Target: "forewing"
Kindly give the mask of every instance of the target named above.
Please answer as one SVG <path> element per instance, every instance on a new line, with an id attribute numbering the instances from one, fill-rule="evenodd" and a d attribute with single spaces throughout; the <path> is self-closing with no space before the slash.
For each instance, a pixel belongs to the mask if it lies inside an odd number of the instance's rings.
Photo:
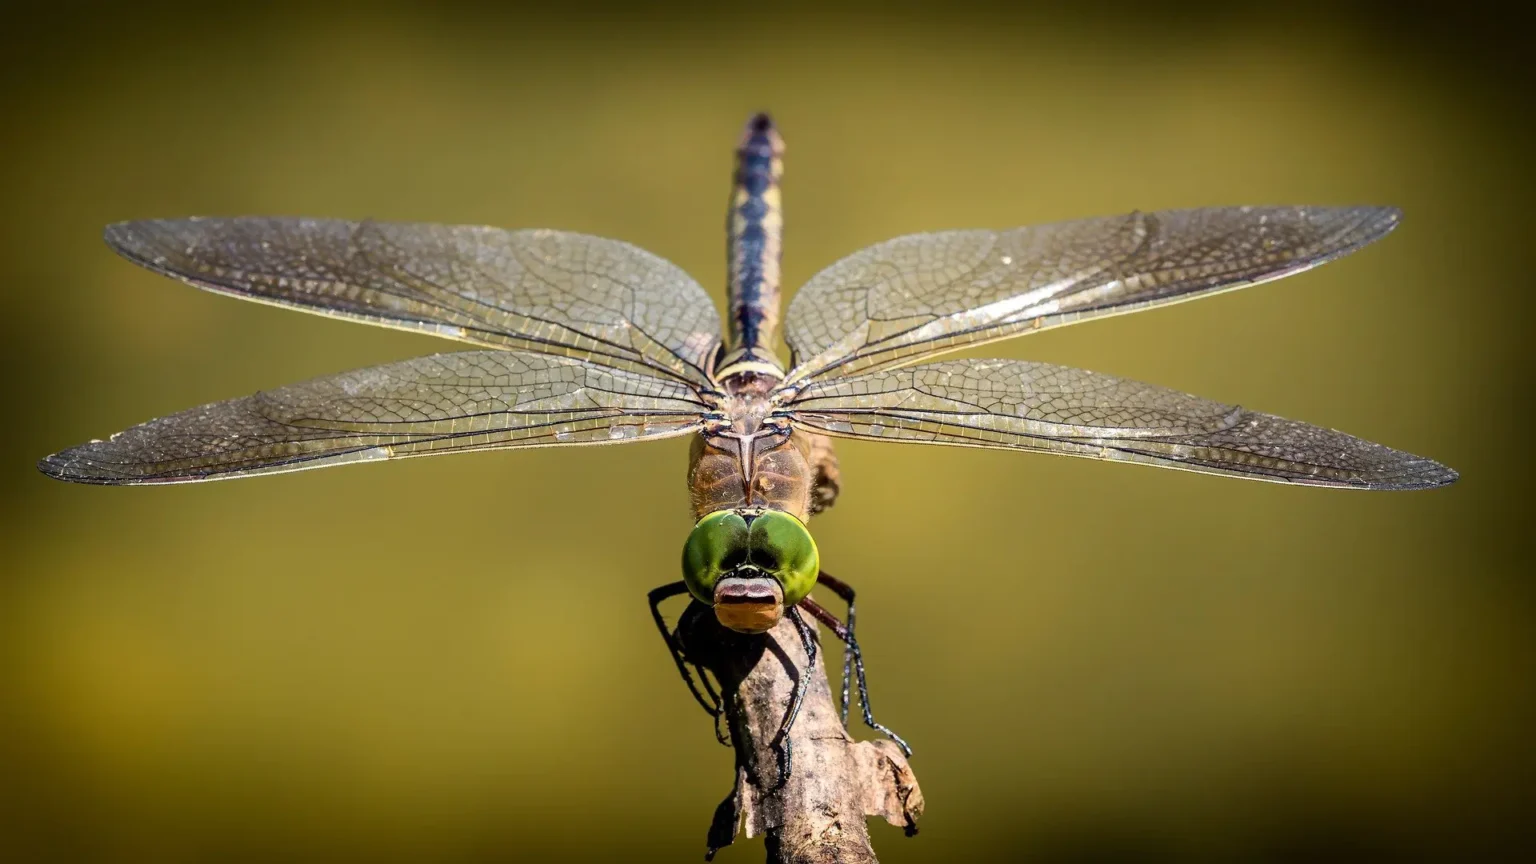
<path id="1" fill-rule="evenodd" d="M 988 360 L 939 362 L 810 383 L 790 406 L 797 426 L 835 436 L 1058 453 L 1298 484 L 1373 489 L 1431 488 L 1454 481 L 1458 475 L 1441 464 L 1339 432 L 1204 399 L 1157 386 L 1071 368 L 1020 361 Z"/>
<path id="2" fill-rule="evenodd" d="M 104 236 L 114 250 L 145 267 L 206 289 L 318 313 L 422 331 L 484 345 L 594 360 L 621 368 L 646 368 L 701 385 L 708 381 L 702 369 L 719 341 L 719 316 L 705 291 L 679 267 L 624 242 L 552 230 L 509 231 L 487 227 L 284 218 L 239 217 L 135 221 L 109 225 Z"/>
<path id="3" fill-rule="evenodd" d="M 794 353 L 788 384 L 831 375 L 851 375 L 915 362 L 943 352 L 1103 315 L 1127 312 L 1283 277 L 1351 252 L 1387 234 L 1400 219 L 1393 208 L 1243 207 L 1137 213 L 997 231 L 953 231 L 900 237 L 857 252 L 818 273 L 793 298 L 786 321 L 786 338 Z"/>
<path id="4" fill-rule="evenodd" d="M 61 480 L 109 485 L 190 482 L 449 452 L 569 444 L 594 444 L 681 435 L 699 427 L 702 409 L 687 384 L 633 371 L 595 366 L 566 358 L 515 351 L 473 351 L 424 357 L 313 380 L 234 400 L 210 404 L 135 426 L 104 441 L 95 441 L 45 458 L 38 467 L 46 474 Z"/>

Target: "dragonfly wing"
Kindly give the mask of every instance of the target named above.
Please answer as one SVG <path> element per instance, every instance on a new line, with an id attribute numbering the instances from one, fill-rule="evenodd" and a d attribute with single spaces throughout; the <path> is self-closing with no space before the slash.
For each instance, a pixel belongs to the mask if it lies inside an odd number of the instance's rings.
<path id="1" fill-rule="evenodd" d="M 701 287 L 680 268 L 640 248 L 614 240 L 551 230 L 509 231 L 488 227 L 285 218 L 240 217 L 134 221 L 109 225 L 104 235 L 111 248 L 138 264 L 205 289 L 317 313 L 416 330 L 486 345 L 588 359 L 623 368 L 649 368 L 702 386 L 708 379 L 702 370 L 719 341 L 719 314 Z"/>
<path id="2" fill-rule="evenodd" d="M 483 350 L 430 356 L 331 376 L 196 408 L 138 425 L 103 441 L 95 441 L 45 458 L 39 466 L 43 473 L 61 480 L 110 485 L 191 482 L 450 452 L 570 444 L 597 444 L 681 435 L 699 428 L 703 409 L 688 384 L 628 370 L 596 366 L 571 359 L 525 352 Z"/>
<path id="3" fill-rule="evenodd" d="M 791 406 L 796 425 L 834 436 L 1059 453 L 1297 484 L 1372 489 L 1432 488 L 1455 481 L 1457 473 L 1437 463 L 1339 432 L 1192 396 L 1162 387 L 1071 368 L 1022 361 L 986 360 L 938 362 L 816 382 L 805 387 Z"/>
<path id="4" fill-rule="evenodd" d="M 1393 208 L 1243 207 L 1137 213 L 997 231 L 953 231 L 900 237 L 857 252 L 819 272 L 795 295 L 786 319 L 786 338 L 794 354 L 788 384 L 828 375 L 849 375 L 916 362 L 944 352 L 1104 315 L 1128 312 L 1284 277 L 1346 254 L 1387 234 L 1400 219 Z"/>

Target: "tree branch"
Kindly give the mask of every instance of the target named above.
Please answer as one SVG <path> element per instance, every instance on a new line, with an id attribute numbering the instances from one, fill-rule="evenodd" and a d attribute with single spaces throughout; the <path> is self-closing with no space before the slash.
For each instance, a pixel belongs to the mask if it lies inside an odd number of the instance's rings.
<path id="1" fill-rule="evenodd" d="M 707 607 L 693 603 L 679 624 L 678 633 L 687 657 L 708 669 L 721 684 L 727 720 L 736 756 L 735 789 L 718 808 L 709 835 L 710 853 L 731 843 L 740 826 L 749 838 L 764 833 L 769 864 L 860 864 L 877 861 L 869 840 L 865 817 L 877 816 L 913 835 L 925 804 L 910 766 L 898 746 L 887 740 L 855 742 L 844 729 L 821 662 L 807 668 L 807 656 L 793 622 L 786 616 L 770 633 L 751 637 L 721 628 Z M 790 735 L 794 763 L 787 782 L 779 786 L 779 754 L 774 742 L 800 674 L 811 674 L 804 705 Z"/>

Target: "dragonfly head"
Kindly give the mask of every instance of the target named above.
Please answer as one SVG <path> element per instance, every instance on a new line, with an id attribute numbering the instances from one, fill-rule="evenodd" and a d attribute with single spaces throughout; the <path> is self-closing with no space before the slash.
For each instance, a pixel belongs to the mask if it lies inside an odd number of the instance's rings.
<path id="1" fill-rule="evenodd" d="M 682 558 L 684 581 L 695 600 L 712 606 L 721 624 L 737 632 L 756 633 L 771 629 L 788 609 L 804 598 L 815 584 L 819 571 L 819 553 L 805 525 L 792 515 L 777 510 L 739 509 L 718 511 L 701 518 L 687 539 Z"/>

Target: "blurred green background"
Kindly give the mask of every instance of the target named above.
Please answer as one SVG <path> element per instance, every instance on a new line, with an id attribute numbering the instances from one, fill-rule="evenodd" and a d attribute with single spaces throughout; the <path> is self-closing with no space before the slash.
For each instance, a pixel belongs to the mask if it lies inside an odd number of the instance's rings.
<path id="1" fill-rule="evenodd" d="M 829 570 L 858 585 L 877 712 L 911 741 L 930 811 L 916 840 L 874 825 L 882 860 L 1186 861 L 1486 857 L 1527 839 L 1536 710 L 1528 527 L 1518 508 L 1532 471 L 1525 441 L 1530 165 L 1526 118 L 1494 23 L 1476 19 L 1306 10 L 1007 12 L 959 3 L 926 13 L 546 9 L 542 14 L 379 6 L 234 13 L 53 7 L 9 19 L 0 60 L 0 289 L 5 424 L 0 424 L 0 859 L 37 862 L 694 860 L 732 768 L 674 671 L 645 611 L 644 591 L 671 579 L 690 522 L 683 481 L 687 441 L 420 460 L 199 486 L 110 490 L 51 483 L 33 470 L 39 456 L 183 407 L 451 345 L 207 295 L 118 261 L 98 239 L 104 222 L 195 214 L 295 214 L 556 227 L 628 239 L 683 265 L 723 300 L 723 222 L 733 145 L 749 111 L 772 109 L 788 139 L 786 284 L 866 244 L 914 230 L 1025 224 L 1125 210 L 1242 203 L 1393 203 L 1406 209 L 1404 226 L 1376 247 L 1281 284 L 996 345 L 983 353 L 1087 366 L 1333 427 L 1446 462 L 1464 479 L 1436 493 L 1370 494 L 1303 489 L 1043 456 L 843 443 L 844 497 L 814 525 Z M 722 852 L 725 863 L 761 860 L 756 841 Z"/>

